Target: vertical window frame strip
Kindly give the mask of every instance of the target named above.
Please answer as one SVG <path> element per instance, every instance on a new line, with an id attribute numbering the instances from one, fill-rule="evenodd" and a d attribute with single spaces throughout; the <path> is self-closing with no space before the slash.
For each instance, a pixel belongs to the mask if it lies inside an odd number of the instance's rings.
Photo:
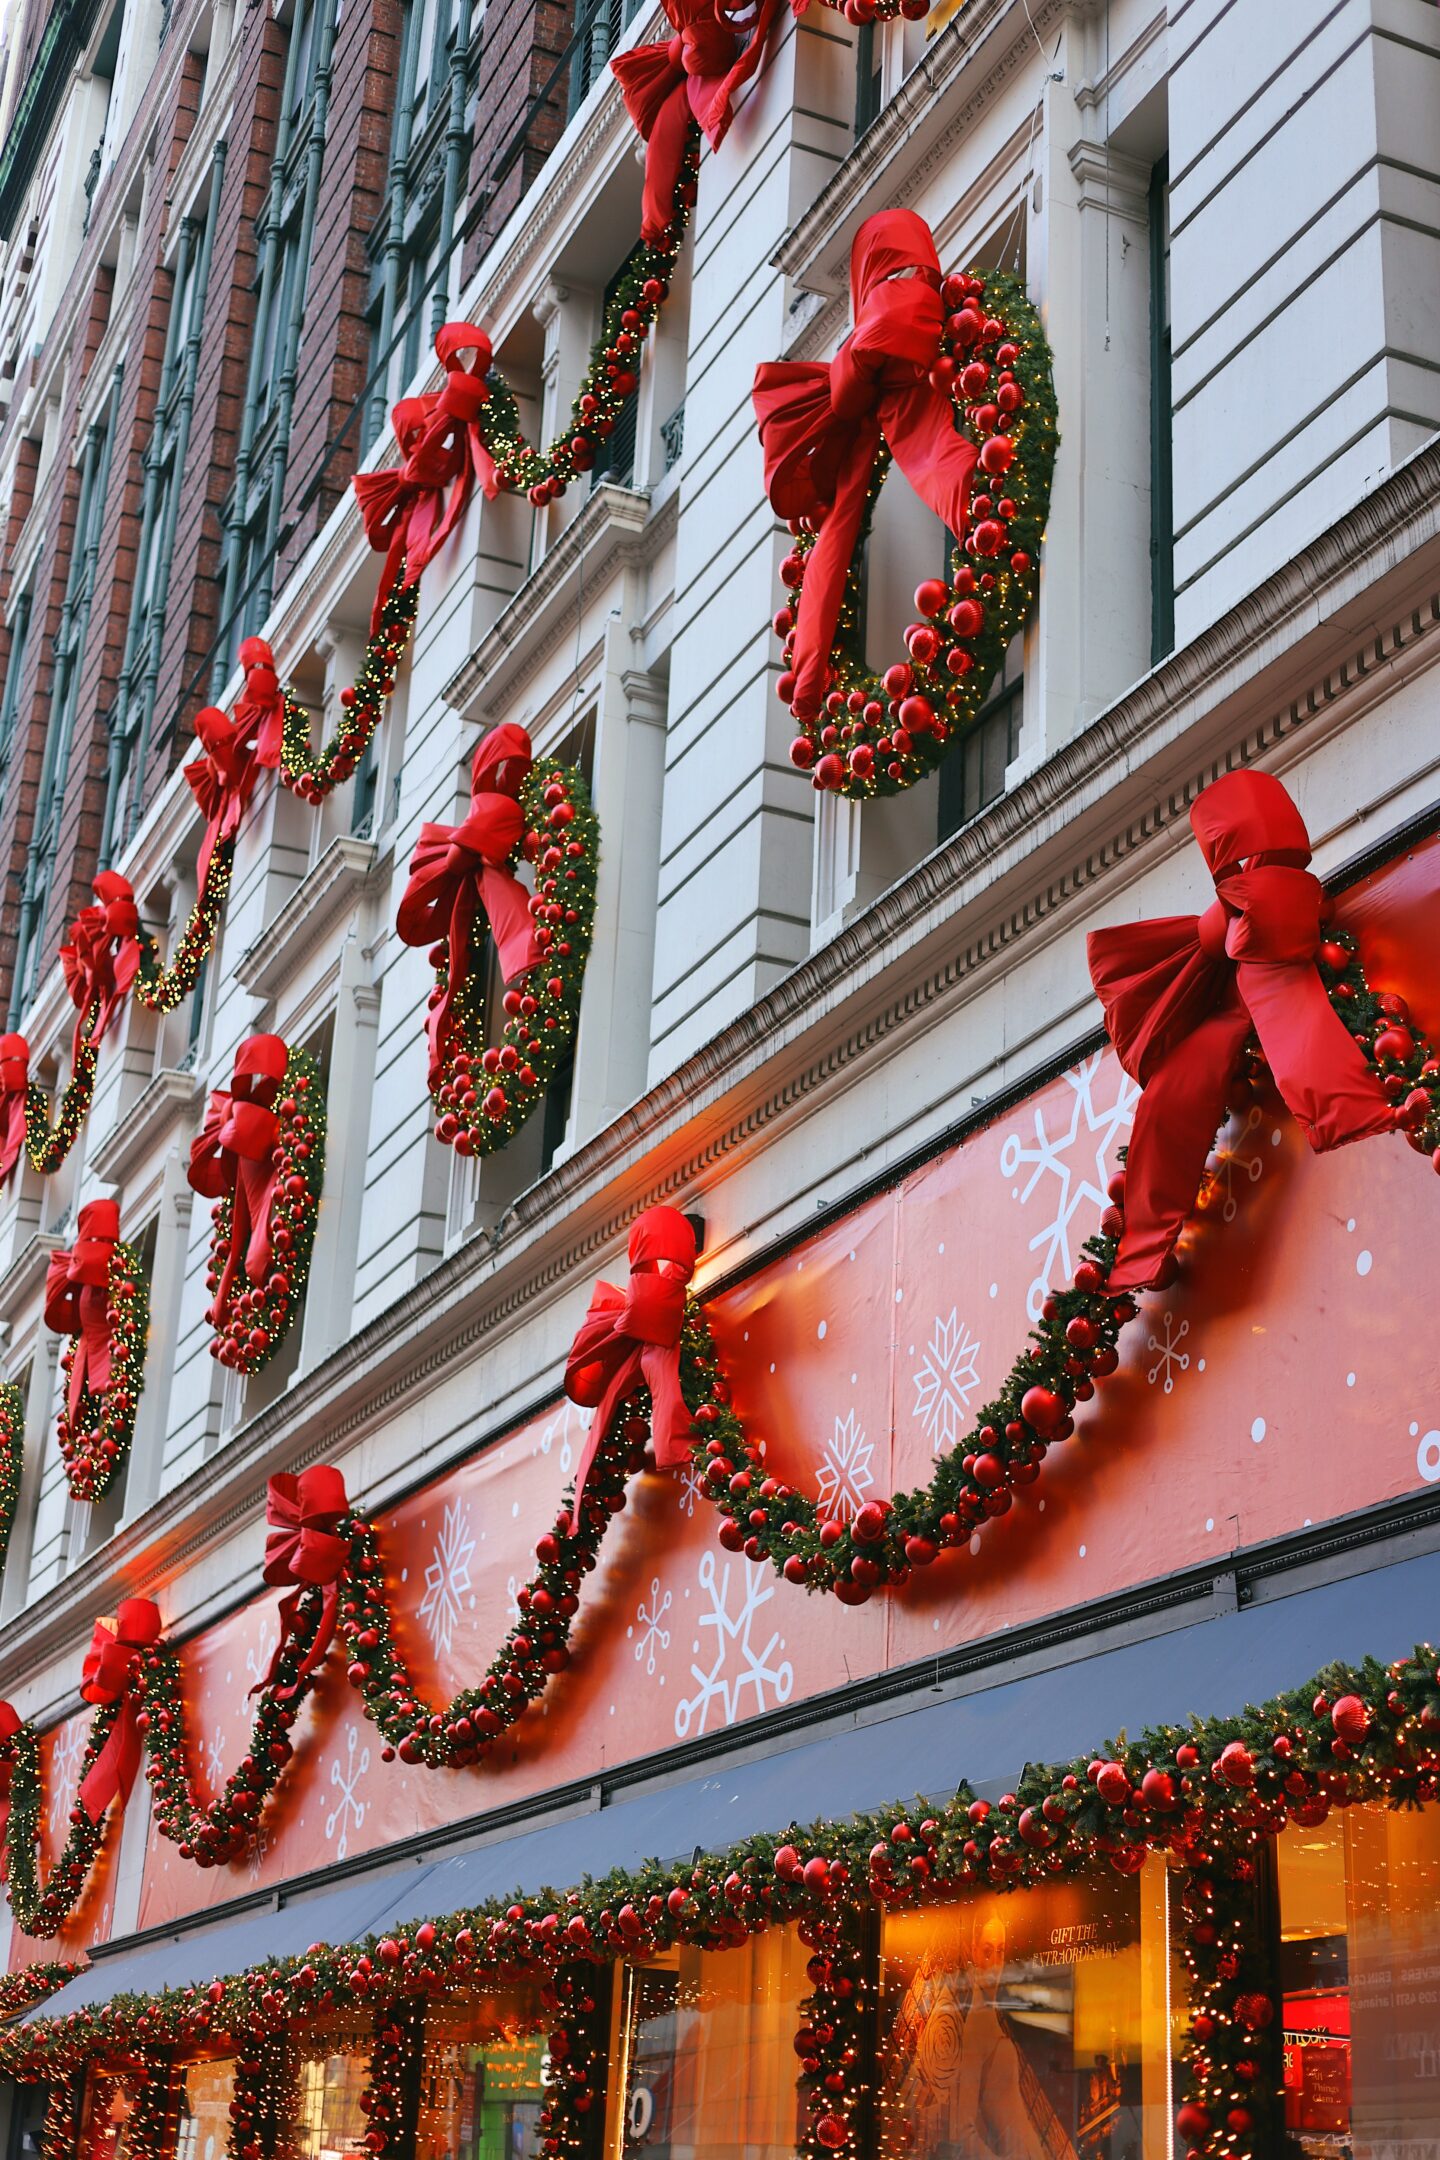
<path id="1" fill-rule="evenodd" d="M 1169 291 L 1169 194 L 1168 157 L 1161 157 L 1152 168 L 1147 196 L 1150 272 L 1150 476 L 1151 665 L 1159 664 L 1175 648 L 1173 471 L 1173 417 Z"/>
<path id="2" fill-rule="evenodd" d="M 0 813 L 7 793 L 11 752 L 19 713 L 20 685 L 27 656 L 34 592 L 28 587 L 17 596 L 9 624 L 9 652 L 3 691 L 0 695 Z"/>

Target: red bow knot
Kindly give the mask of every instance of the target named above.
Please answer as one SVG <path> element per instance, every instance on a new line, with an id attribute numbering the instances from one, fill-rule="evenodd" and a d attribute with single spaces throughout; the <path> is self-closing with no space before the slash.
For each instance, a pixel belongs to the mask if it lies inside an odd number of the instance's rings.
<path id="1" fill-rule="evenodd" d="M 400 400 L 392 410 L 392 425 L 401 453 L 401 464 L 354 476 L 353 482 L 369 546 L 386 556 L 369 627 L 374 637 L 389 595 L 398 587 L 412 587 L 462 518 L 475 482 L 492 499 L 498 490 L 493 460 L 484 442 L 478 418 L 488 398 L 487 374 L 493 357 L 488 334 L 472 324 L 446 323 L 436 335 L 436 353 L 447 373 L 442 391 Z"/>
<path id="2" fill-rule="evenodd" d="M 279 1670 L 283 1648 L 294 1627 L 305 1586 L 323 1587 L 322 1611 L 317 1631 L 298 1671 L 294 1685 L 280 1692 L 288 1698 L 323 1660 L 335 1631 L 340 1578 L 350 1555 L 350 1540 L 337 1529 L 349 1510 L 342 1471 L 332 1466 L 318 1465 L 297 1473 L 272 1474 L 267 1487 L 267 1536 L 263 1573 L 266 1583 L 293 1589 L 280 1605 L 281 1634 L 267 1674 L 250 1693 L 255 1694 L 273 1682 Z"/>
<path id="3" fill-rule="evenodd" d="M 60 947 L 59 956 L 68 992 L 78 1011 L 71 1062 L 77 1065 L 84 1045 L 98 1046 L 115 1012 L 134 982 L 142 960 L 138 911 L 130 882 L 118 873 L 103 870 L 92 880 L 97 903 L 81 910 L 72 926 L 69 940 Z M 94 1014 L 87 1031 L 87 1016 Z"/>
<path id="4" fill-rule="evenodd" d="M 473 757 L 470 811 L 460 825 L 423 824 L 412 855 L 409 880 L 397 911 L 397 935 L 410 946 L 425 946 L 447 938 L 447 986 L 432 1006 L 428 1022 L 431 1086 L 439 1086 L 455 1031 L 454 1005 L 472 966 L 475 918 L 483 911 L 496 948 L 503 980 L 510 984 L 542 958 L 527 891 L 508 865 L 526 827 L 518 797 L 534 763 L 528 733 L 511 722 L 483 736 Z"/>
<path id="5" fill-rule="evenodd" d="M 197 884 L 202 890 L 215 847 L 222 841 L 234 839 L 258 778 L 258 760 L 248 727 L 238 712 L 233 722 L 219 707 L 207 706 L 195 714 L 194 729 L 204 754 L 184 767 L 185 778 L 207 823 L 197 858 Z"/>
<path id="6" fill-rule="evenodd" d="M 684 1325 L 687 1293 L 697 1259 L 694 1231 L 684 1214 L 665 1205 L 645 1210 L 632 1225 L 629 1238 L 630 1284 L 625 1292 L 604 1281 L 596 1287 L 587 1316 L 577 1333 L 566 1366 L 564 1389 L 572 1401 L 595 1411 L 580 1459 L 571 1518 L 571 1532 L 578 1526 L 586 1482 L 594 1459 L 620 1406 L 643 1384 L 652 1397 L 651 1434 L 658 1466 L 675 1467 L 686 1461 L 692 1420 L 681 1390 L 679 1346 Z"/>
<path id="7" fill-rule="evenodd" d="M 272 650 L 266 639 L 251 637 L 241 641 L 238 658 L 245 680 L 234 712 L 233 725 L 236 736 L 257 768 L 278 769 L 282 761 L 284 702 Z"/>
<path id="8" fill-rule="evenodd" d="M 775 0 L 763 0 L 750 27 L 741 31 L 714 0 L 664 0 L 665 11 L 676 33 L 665 42 L 636 47 L 610 60 L 629 114 L 646 147 L 641 236 L 650 245 L 658 241 L 674 221 L 691 119 L 703 129 L 713 151 L 722 144 L 733 117 L 733 97 L 761 64 L 777 10 Z"/>
<path id="9" fill-rule="evenodd" d="M 76 1336 L 67 1397 L 67 1413 L 73 1426 L 78 1422 L 84 1392 L 98 1398 L 108 1389 L 112 1374 L 111 1332 L 108 1318 L 110 1274 L 119 1233 L 119 1206 L 115 1200 L 105 1199 L 89 1202 L 78 1211 L 76 1240 L 70 1251 L 51 1254 L 44 1293 L 44 1319 L 53 1332 Z"/>
<path id="10" fill-rule="evenodd" d="M 938 256 L 927 224 L 913 212 L 895 209 L 872 216 L 859 227 L 850 257 L 854 331 L 830 363 L 765 363 L 756 369 L 753 399 L 763 445 L 766 492 L 779 518 L 819 524 L 797 603 L 792 709 L 802 721 L 817 718 L 827 691 L 829 660 L 849 568 L 859 537 L 874 465 L 883 439 L 916 492 L 959 540 L 967 521 L 976 447 L 956 432 L 954 400 L 931 385 L 928 371 L 938 353 L 944 320 Z"/>
<path id="11" fill-rule="evenodd" d="M 1189 816 L 1215 884 L 1216 899 L 1201 915 L 1166 918 L 1092 932 L 1087 940 L 1090 971 L 1120 1063 L 1144 1087 L 1127 1153 L 1124 1230 L 1108 1286 L 1114 1293 L 1150 1285 L 1161 1274 L 1196 1195 L 1239 1057 L 1250 1034 L 1256 1034 L 1280 1092 L 1317 1153 L 1395 1128 L 1394 1109 L 1356 1043 L 1332 1007 L 1314 963 L 1321 938 L 1322 886 L 1307 869 L 1312 849 L 1299 812 L 1280 780 L 1262 771 L 1241 771 L 1222 776 L 1196 798 Z"/>
<path id="12" fill-rule="evenodd" d="M 6 1182 L 18 1159 L 25 1140 L 26 1120 L 26 1102 L 29 1084 L 27 1039 L 17 1034 L 0 1035 L 0 1186 Z"/>
<path id="13" fill-rule="evenodd" d="M 99 1822 L 112 1798 L 127 1800 L 141 1761 L 141 1736 L 135 1717 L 134 1680 L 144 1653 L 160 1639 L 161 1623 L 158 1607 L 146 1597 L 121 1599 L 114 1617 L 97 1621 L 83 1662 L 81 1692 L 83 1700 L 96 1705 L 119 1704 L 119 1713 L 100 1752 L 80 1786 L 79 1800 L 93 1824 Z"/>
<path id="14" fill-rule="evenodd" d="M 242 1265 L 249 1282 L 258 1288 L 267 1280 L 272 1260 L 270 1217 L 279 1173 L 276 1158 L 280 1124 L 273 1106 L 283 1084 L 288 1062 L 288 1048 L 279 1036 L 262 1034 L 245 1039 L 237 1049 L 231 1090 L 212 1092 L 202 1128 L 192 1145 L 187 1177 L 192 1189 L 210 1199 L 232 1198 L 227 1253 L 209 1319 L 218 1330 L 225 1325 L 231 1291 Z"/>

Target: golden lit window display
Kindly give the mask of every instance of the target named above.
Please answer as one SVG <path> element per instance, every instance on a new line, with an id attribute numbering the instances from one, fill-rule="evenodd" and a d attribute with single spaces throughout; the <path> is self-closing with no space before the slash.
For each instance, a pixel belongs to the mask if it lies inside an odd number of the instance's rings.
<path id="1" fill-rule="evenodd" d="M 460 1993 L 426 2006 L 414 2149 L 415 2160 L 511 2160 L 512 2155 L 533 2152 L 545 2096 L 544 2077 L 550 2016 L 537 1985 L 530 1983 L 490 1994 Z"/>

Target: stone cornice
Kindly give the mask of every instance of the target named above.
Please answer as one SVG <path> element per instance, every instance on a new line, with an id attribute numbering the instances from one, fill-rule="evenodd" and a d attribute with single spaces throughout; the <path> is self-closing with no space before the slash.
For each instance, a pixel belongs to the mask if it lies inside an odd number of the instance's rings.
<path id="1" fill-rule="evenodd" d="M 66 1240 L 62 1235 L 37 1231 L 26 1243 L 0 1281 L 0 1318 L 8 1318 L 12 1311 L 32 1299 L 45 1279 L 51 1254 L 65 1248 Z"/>
<path id="2" fill-rule="evenodd" d="M 1021 67 L 1041 65 L 1036 43 L 1072 10 L 1072 0 L 972 0 L 934 40 L 892 98 L 783 241 L 771 262 L 787 276 L 810 289 L 832 294 L 845 290 L 851 241 L 860 221 L 882 194 L 886 203 L 909 202 L 933 171 L 953 169 L 956 152 L 981 115 Z"/>
<path id="3" fill-rule="evenodd" d="M 258 997 L 270 1000 L 291 976 L 297 956 L 318 942 L 336 915 L 364 890 L 377 858 L 376 842 L 347 835 L 337 836 L 297 886 L 273 920 L 238 960 L 233 973 L 242 987 Z"/>
<path id="4" fill-rule="evenodd" d="M 167 1129 L 180 1123 L 204 1092 L 203 1083 L 194 1071 L 165 1067 L 156 1074 L 126 1114 L 89 1155 L 87 1169 L 103 1183 L 124 1186 L 136 1165 L 148 1154 Z"/>
<path id="5" fill-rule="evenodd" d="M 649 494 L 602 481 L 444 689 L 444 699 L 468 720 L 488 719 L 530 681 L 562 635 L 574 637 L 573 611 L 582 583 L 592 592 L 617 568 L 652 561 L 676 529 L 679 496 L 674 491 L 652 519 Z"/>

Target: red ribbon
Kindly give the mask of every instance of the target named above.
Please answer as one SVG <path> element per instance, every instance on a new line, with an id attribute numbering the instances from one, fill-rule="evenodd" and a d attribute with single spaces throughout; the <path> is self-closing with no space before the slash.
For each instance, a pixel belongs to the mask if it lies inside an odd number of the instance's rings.
<path id="1" fill-rule="evenodd" d="M 72 1057 L 76 1065 L 86 1042 L 97 1046 L 138 973 L 141 959 L 138 912 L 130 882 L 115 871 L 102 871 L 92 880 L 97 904 L 82 909 L 71 929 L 69 941 L 60 947 L 59 956 L 67 989 L 78 1010 Z M 86 1036 L 86 1017 L 94 1007 L 96 1016 Z"/>
<path id="2" fill-rule="evenodd" d="M 439 1085 L 451 1045 L 454 1002 L 472 967 L 475 918 L 483 910 L 497 951 L 502 977 L 509 984 L 542 958 L 531 912 L 531 897 L 508 865 L 526 827 L 518 797 L 533 765 L 530 738 L 523 728 L 508 722 L 483 736 L 473 757 L 470 811 L 461 825 L 423 824 L 412 855 L 409 880 L 397 911 L 397 935 L 410 946 L 424 946 L 448 938 L 446 989 L 433 993 L 428 1025 L 431 1086 Z"/>
<path id="3" fill-rule="evenodd" d="M 284 1645 L 295 1627 L 304 1586 L 323 1586 L 322 1613 L 315 1637 L 300 1666 L 294 1685 L 278 1692 L 285 1699 L 299 1692 L 300 1685 L 322 1662 L 335 1632 L 339 1593 L 338 1584 L 350 1553 L 350 1541 L 335 1528 L 349 1510 L 343 1475 L 338 1468 L 323 1465 L 292 1473 L 272 1474 L 267 1486 L 267 1537 L 263 1576 L 270 1585 L 296 1587 L 280 1604 L 281 1635 L 265 1677 L 250 1691 L 252 1695 L 271 1685 L 279 1671 Z"/>
<path id="4" fill-rule="evenodd" d="M 685 1215 L 665 1205 L 645 1210 L 632 1225 L 629 1238 L 630 1282 L 625 1293 L 605 1281 L 596 1286 L 587 1316 L 577 1333 L 565 1369 L 565 1391 L 573 1402 L 596 1411 L 580 1458 L 571 1523 L 577 1527 L 588 1473 L 621 1404 L 643 1384 L 652 1396 L 651 1431 L 657 1465 L 673 1468 L 686 1462 L 692 1419 L 681 1390 L 679 1345 L 685 1317 L 686 1292 L 696 1265 L 695 1235 Z"/>
<path id="5" fill-rule="evenodd" d="M 25 1140 L 29 1050 L 26 1038 L 17 1034 L 0 1035 L 0 1186 L 5 1183 L 19 1158 Z"/>
<path id="6" fill-rule="evenodd" d="M 184 776 L 207 823 L 197 859 L 197 884 L 202 891 L 215 846 L 221 841 L 234 839 L 258 778 L 258 758 L 238 713 L 233 721 L 219 707 L 207 706 L 195 714 L 194 729 L 205 755 L 184 766 Z"/>
<path id="7" fill-rule="evenodd" d="M 44 1319 L 51 1331 L 77 1337 L 67 1396 L 67 1413 L 73 1427 L 78 1421 L 84 1391 L 103 1396 L 112 1378 L 112 1343 L 108 1318 L 109 1276 L 119 1232 L 119 1206 L 113 1199 L 88 1202 L 78 1211 L 76 1240 L 70 1251 L 51 1254 L 44 1294 Z"/>
<path id="8" fill-rule="evenodd" d="M 280 1036 L 261 1034 L 245 1039 L 236 1052 L 231 1091 L 213 1091 L 202 1128 L 193 1143 L 187 1177 L 194 1191 L 212 1199 L 232 1196 L 228 1246 L 221 1278 L 209 1316 L 217 1330 L 225 1325 L 231 1288 L 242 1265 L 250 1283 L 258 1287 L 268 1278 L 272 1256 L 270 1218 L 278 1176 L 276 1158 L 280 1124 L 273 1106 L 284 1080 L 289 1050 Z"/>
<path id="9" fill-rule="evenodd" d="M 11 1785 L 13 1770 L 11 1744 L 24 1723 L 11 1703 L 0 1699 L 0 1884 L 8 1880 L 9 1870 L 8 1836 L 11 1806 Z"/>
<path id="10" fill-rule="evenodd" d="M 242 641 L 238 657 L 246 679 L 234 713 L 234 725 L 251 747 L 256 765 L 276 770 L 281 765 L 284 703 L 271 647 L 263 638 L 251 637 Z"/>
<path id="11" fill-rule="evenodd" d="M 856 235 L 850 260 L 854 330 L 830 363 L 766 362 L 756 369 L 753 398 L 763 446 L 767 494 L 778 517 L 820 524 L 819 536 L 806 564 L 794 636 L 795 714 L 804 721 L 817 718 L 826 693 L 830 655 L 850 564 L 860 535 L 866 499 L 882 438 L 919 496 L 959 539 L 966 523 L 977 448 L 956 431 L 954 401 L 929 383 L 928 371 L 939 351 L 944 319 L 939 261 L 928 226 L 916 213 L 895 209 L 867 218 Z"/>
<path id="12" fill-rule="evenodd" d="M 1090 971 L 1120 1063 L 1144 1088 L 1127 1154 L 1124 1231 L 1108 1287 L 1115 1292 L 1148 1286 L 1161 1274 L 1197 1192 L 1241 1051 L 1254 1032 L 1282 1096 L 1317 1152 L 1395 1128 L 1395 1111 L 1356 1043 L 1332 1007 L 1314 963 L 1321 935 L 1322 886 L 1307 868 L 1312 848 L 1300 813 L 1279 779 L 1260 771 L 1225 774 L 1197 797 L 1189 816 L 1215 884 L 1216 899 L 1203 915 L 1166 918 L 1092 932 L 1087 940 Z"/>
<path id="13" fill-rule="evenodd" d="M 674 221 L 689 127 L 693 118 L 703 129 L 713 151 L 719 148 L 731 124 L 733 97 L 760 65 L 777 11 L 775 0 L 763 0 L 748 31 L 739 30 L 716 0 L 664 0 L 665 12 L 676 34 L 663 43 L 635 47 L 609 61 L 631 119 L 647 147 L 641 221 L 641 240 L 654 245 Z"/>
<path id="14" fill-rule="evenodd" d="M 412 587 L 463 516 L 474 482 L 492 499 L 498 491 L 493 460 L 484 442 L 478 418 L 488 396 L 487 375 L 493 356 L 488 334 L 472 324 L 455 322 L 444 325 L 436 335 L 436 352 L 447 373 L 441 391 L 400 400 L 392 410 L 392 426 L 403 457 L 400 465 L 354 476 L 353 481 L 369 546 L 387 556 L 371 615 L 370 634 L 376 634 L 386 602 L 397 586 Z"/>
<path id="15" fill-rule="evenodd" d="M 120 1601 L 115 1618 L 97 1620 L 83 1666 L 81 1692 L 83 1700 L 96 1705 L 119 1704 L 119 1710 L 106 1741 L 80 1787 L 79 1800 L 92 1823 L 99 1823 L 112 1798 L 128 1799 L 141 1759 L 141 1736 L 136 1721 L 132 1686 L 143 1653 L 160 1638 L 161 1622 L 158 1607 L 148 1598 L 130 1598 Z"/>

